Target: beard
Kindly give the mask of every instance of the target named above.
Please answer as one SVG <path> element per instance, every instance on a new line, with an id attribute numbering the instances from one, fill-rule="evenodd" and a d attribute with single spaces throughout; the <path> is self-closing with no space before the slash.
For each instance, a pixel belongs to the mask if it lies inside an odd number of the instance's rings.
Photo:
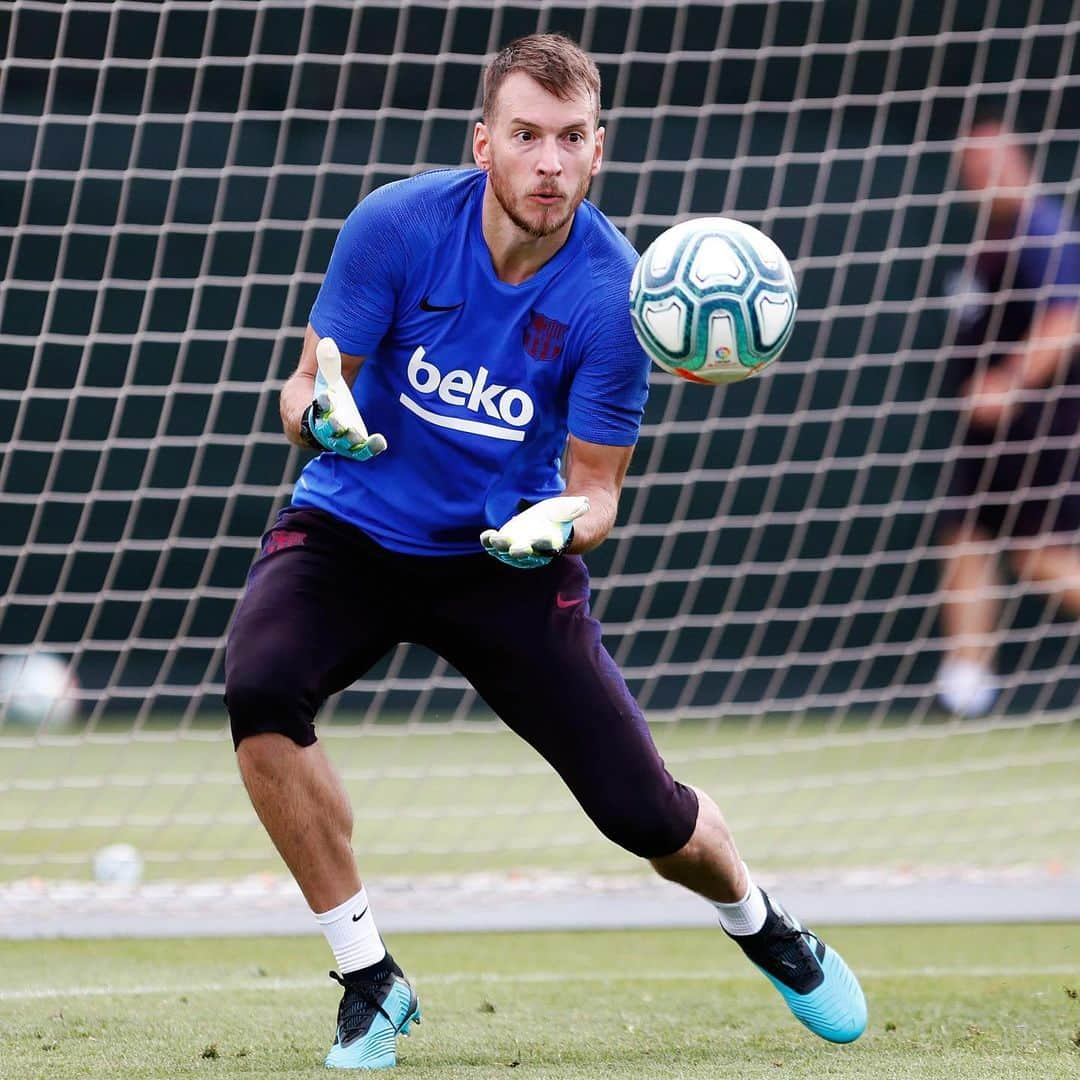
<path id="1" fill-rule="evenodd" d="M 586 175 L 578 185 L 576 190 L 562 202 L 548 207 L 539 206 L 531 219 L 526 216 L 525 201 L 528 196 L 517 196 L 509 183 L 492 162 L 488 175 L 492 186 L 492 192 L 505 213 L 514 225 L 533 238 L 541 239 L 557 232 L 570 222 L 578 207 L 585 198 L 591 185 L 591 176 Z M 556 194 L 562 193 L 557 189 L 541 186 L 535 190 L 545 193 Z"/>

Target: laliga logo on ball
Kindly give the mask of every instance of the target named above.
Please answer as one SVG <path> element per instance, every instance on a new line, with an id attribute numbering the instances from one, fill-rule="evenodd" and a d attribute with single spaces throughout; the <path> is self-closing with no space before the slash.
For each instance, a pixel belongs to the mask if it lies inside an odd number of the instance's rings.
<path id="1" fill-rule="evenodd" d="M 760 231 L 744 223 L 723 216 L 688 220 L 667 230 L 653 241 L 639 260 L 632 278 L 629 301 L 633 329 L 644 350 L 660 368 L 693 382 L 719 384 L 742 380 L 764 369 L 778 357 L 791 337 L 797 310 L 797 288 L 790 264 L 778 246 Z"/>

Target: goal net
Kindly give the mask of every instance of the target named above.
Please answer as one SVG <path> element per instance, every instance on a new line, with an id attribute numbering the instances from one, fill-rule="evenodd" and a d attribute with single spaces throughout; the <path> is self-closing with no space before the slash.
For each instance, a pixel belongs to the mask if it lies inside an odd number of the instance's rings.
<path id="1" fill-rule="evenodd" d="M 15 0 L 0 7 L 0 433 L 0 647 L 6 672 L 0 718 L 0 910 L 31 920 L 59 896 L 93 897 L 94 856 L 111 843 L 132 844 L 142 861 L 143 888 L 182 889 L 186 912 L 231 889 L 273 893 L 284 872 L 241 790 L 222 704 L 224 637 L 260 538 L 307 458 L 281 436 L 276 397 L 293 365 L 337 229 L 358 199 L 384 183 L 436 166 L 468 164 L 484 60 L 509 39 L 538 29 L 570 33 L 602 69 L 606 161 L 590 195 L 640 251 L 668 225 L 694 215 L 726 214 L 760 227 L 789 254 L 801 289 L 799 323 L 785 354 L 765 377 L 715 390 L 657 372 L 614 534 L 588 559 L 606 642 L 646 711 L 671 771 L 717 797 L 758 877 L 877 881 L 1069 880 L 1080 871 L 1080 637 L 1063 588 L 1006 560 L 985 594 L 997 609 L 992 632 L 974 636 L 994 653 L 992 707 L 966 719 L 943 710 L 934 690 L 945 648 L 940 515 L 972 513 L 987 496 L 950 493 L 965 424 L 944 379 L 964 309 L 955 294 L 986 222 L 958 183 L 956 147 L 980 107 L 992 104 L 1025 141 L 1041 193 L 1076 208 L 1080 99 L 1076 8 L 1067 0 L 986 3 L 848 0 L 701 3 L 205 0 Z M 416 911 L 423 882 L 472 882 L 483 896 L 518 883 L 637 881 L 643 866 L 599 837 L 545 764 L 499 726 L 463 679 L 437 656 L 404 645 L 323 710 L 319 729 L 353 796 L 365 876 L 398 885 Z M 67 691 L 38 664 L 38 698 L 25 673 L 44 656 L 60 657 L 76 681 Z M 99 877 L 124 879 L 124 860 L 98 865 Z M 1077 454 L 1078 437 L 1035 436 Z M 76 708 L 41 706 L 68 692 Z M 1051 500 L 1080 497 L 1065 480 Z"/>

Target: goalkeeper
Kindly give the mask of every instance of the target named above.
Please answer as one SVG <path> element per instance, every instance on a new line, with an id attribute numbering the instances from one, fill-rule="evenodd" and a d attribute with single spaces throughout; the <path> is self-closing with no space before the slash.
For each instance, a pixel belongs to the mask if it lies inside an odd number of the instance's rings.
<path id="1" fill-rule="evenodd" d="M 298 368 L 283 388 L 280 411 L 288 438 L 319 452 L 297 481 L 292 501 L 266 536 L 228 638 L 226 696 L 241 774 L 255 809 L 309 903 L 337 960 L 343 992 L 328 1067 L 379 1068 L 396 1064 L 396 1036 L 421 1018 L 417 996 L 383 945 L 351 850 L 352 812 L 344 788 L 316 738 L 314 718 L 325 697 L 352 684 L 400 641 L 426 645 L 458 669 L 505 722 L 550 762 L 603 834 L 716 905 L 721 925 L 774 983 L 800 1021 L 825 1038 L 844 1043 L 859 1036 L 867 1019 L 862 990 L 842 959 L 753 885 L 715 802 L 671 777 L 589 610 L 589 579 L 581 557 L 609 534 L 646 400 L 649 363 L 632 334 L 626 298 L 636 253 L 585 196 L 602 160 L 598 69 L 574 43 L 558 35 L 533 35 L 506 46 L 485 72 L 483 119 L 474 130 L 475 169 L 435 171 L 383 187 L 363 200 L 341 230 L 311 315 Z"/>

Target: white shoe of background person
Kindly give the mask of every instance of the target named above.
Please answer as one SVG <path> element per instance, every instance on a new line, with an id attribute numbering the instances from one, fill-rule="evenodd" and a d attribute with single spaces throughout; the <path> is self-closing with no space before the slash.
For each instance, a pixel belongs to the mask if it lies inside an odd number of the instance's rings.
<path id="1" fill-rule="evenodd" d="M 965 659 L 945 659 L 939 671 L 937 681 L 937 696 L 944 706 L 954 714 L 968 718 L 975 718 L 985 715 L 991 710 L 999 692 L 989 668 L 979 662 Z"/>

